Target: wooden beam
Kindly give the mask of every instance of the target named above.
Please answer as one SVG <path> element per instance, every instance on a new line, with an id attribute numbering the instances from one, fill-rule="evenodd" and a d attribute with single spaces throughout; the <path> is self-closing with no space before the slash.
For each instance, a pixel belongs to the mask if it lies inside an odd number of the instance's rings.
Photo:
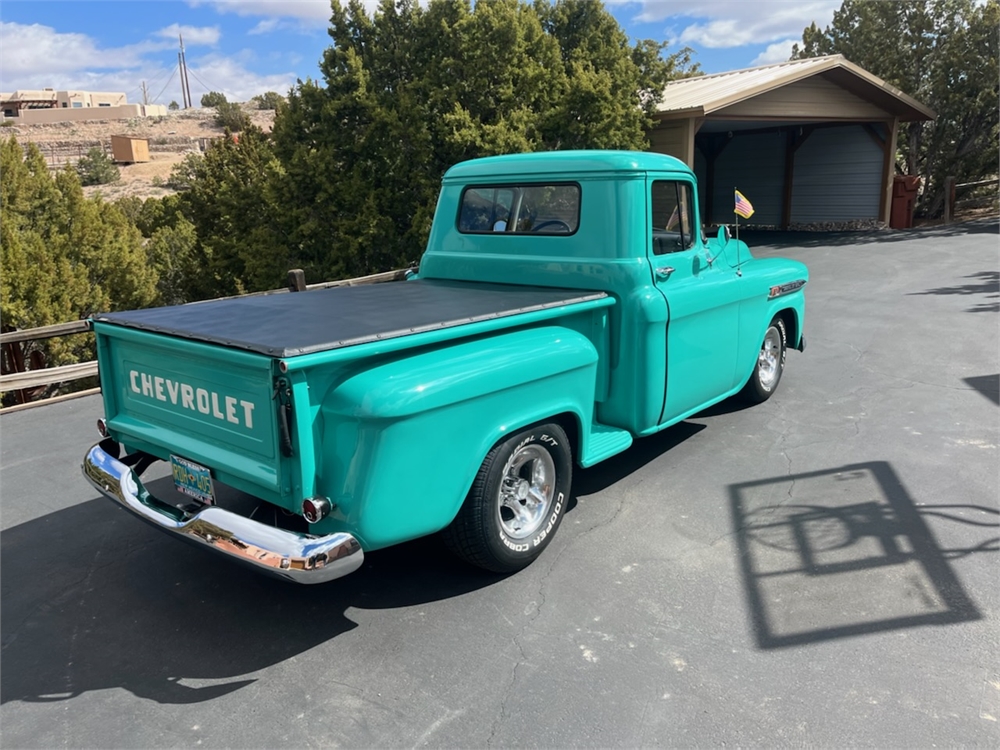
<path id="1" fill-rule="evenodd" d="M 0 334 L 0 344 L 4 344 L 49 338 L 65 335 L 89 331 L 91 323 L 87 320 L 80 320 L 35 328 L 15 331 Z"/>
<path id="2" fill-rule="evenodd" d="M 401 269 L 356 278 L 312 284 L 307 285 L 307 290 L 321 289 L 344 286 L 353 286 L 400 281 L 406 280 L 407 276 L 418 271 L 417 267 Z"/>
<path id="3" fill-rule="evenodd" d="M 953 208 L 956 186 L 956 178 L 952 176 L 945 177 L 945 188 L 944 209 L 943 224 L 951 224 L 953 215 Z"/>
<path id="4" fill-rule="evenodd" d="M 807 125 L 796 128 L 788 129 L 787 135 L 785 157 L 785 169 L 783 191 L 782 216 L 782 228 L 787 230 L 791 223 L 791 213 L 794 194 L 794 171 L 795 153 L 808 139 L 816 127 L 811 125 Z"/>
<path id="5" fill-rule="evenodd" d="M 33 388 L 81 379 L 98 375 L 98 363 L 93 361 L 56 367 L 29 371 L 0 376 L 0 392 Z"/>
<path id="6" fill-rule="evenodd" d="M 306 284 L 304 271 L 301 269 L 292 269 L 288 271 L 287 278 L 287 285 L 290 292 L 297 292 L 306 291 L 307 286 Z"/>
<path id="7" fill-rule="evenodd" d="M 786 136 L 785 161 L 781 228 L 786 231 L 789 227 L 791 222 L 791 212 L 793 192 L 794 158 L 796 147 L 796 135 L 794 131 L 790 130 Z"/>
<path id="8" fill-rule="evenodd" d="M 884 147 L 884 154 L 882 175 L 883 183 L 883 188 L 880 200 L 879 214 L 883 222 L 888 225 L 891 218 L 891 209 L 893 185 L 895 155 L 897 148 L 897 142 L 899 118 L 894 118 L 885 123 L 887 130 L 887 138 Z"/>
<path id="9" fill-rule="evenodd" d="M 0 414 L 15 412 L 39 406 L 57 403 L 100 393 L 102 388 L 97 387 L 76 392 L 61 395 L 4 408 L 0 408 Z"/>

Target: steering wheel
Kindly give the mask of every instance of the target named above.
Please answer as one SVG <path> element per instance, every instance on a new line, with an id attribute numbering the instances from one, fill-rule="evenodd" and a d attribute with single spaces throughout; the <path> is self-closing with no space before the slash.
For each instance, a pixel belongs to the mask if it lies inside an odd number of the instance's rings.
<path id="1" fill-rule="evenodd" d="M 561 220 L 556 219 L 544 221 L 531 229 L 532 233 L 537 233 L 547 227 L 554 226 L 561 228 L 561 230 L 567 233 L 571 233 L 571 228 L 567 223 Z"/>

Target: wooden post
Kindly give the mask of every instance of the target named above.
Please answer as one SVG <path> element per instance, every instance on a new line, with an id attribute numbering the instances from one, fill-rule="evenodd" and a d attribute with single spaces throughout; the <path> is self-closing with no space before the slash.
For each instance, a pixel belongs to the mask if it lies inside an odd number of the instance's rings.
<path id="1" fill-rule="evenodd" d="M 301 269 L 293 269 L 288 272 L 288 289 L 292 292 L 299 292 L 306 291 L 306 285 L 304 271 Z"/>
<path id="2" fill-rule="evenodd" d="M 956 179 L 953 175 L 945 178 L 944 193 L 944 224 L 950 224 L 953 219 L 953 212 L 956 187 Z"/>

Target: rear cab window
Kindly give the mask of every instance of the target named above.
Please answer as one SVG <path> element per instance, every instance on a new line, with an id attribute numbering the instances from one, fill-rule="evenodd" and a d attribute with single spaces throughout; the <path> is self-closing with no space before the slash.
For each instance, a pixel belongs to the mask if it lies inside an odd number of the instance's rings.
<path id="1" fill-rule="evenodd" d="M 457 222 L 459 232 L 466 234 L 477 234 L 481 233 L 571 235 L 575 233 L 579 226 L 581 189 L 577 183 L 548 184 L 507 184 L 472 186 L 465 188 L 462 195 Z"/>

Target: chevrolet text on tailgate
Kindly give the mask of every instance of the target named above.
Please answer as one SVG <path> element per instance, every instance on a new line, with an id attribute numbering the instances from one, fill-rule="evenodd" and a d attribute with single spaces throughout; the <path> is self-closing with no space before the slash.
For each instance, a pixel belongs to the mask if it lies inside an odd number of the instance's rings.
<path id="1" fill-rule="evenodd" d="M 461 558 L 491 571 L 511 572 L 528 565 L 551 542 L 569 503 L 573 465 L 587 467 L 628 449 L 634 438 L 654 434 L 731 395 L 762 403 L 781 381 L 787 349 L 803 350 L 805 265 L 791 260 L 757 259 L 724 228 L 712 239 L 701 232 L 699 196 L 693 172 L 675 158 L 652 153 L 577 151 L 491 157 L 458 164 L 445 175 L 426 252 L 415 277 L 404 282 L 239 298 L 94 317 L 106 419 L 98 424 L 104 438 L 85 455 L 83 473 L 103 494 L 152 525 L 256 568 L 303 584 L 332 580 L 360 568 L 366 552 L 438 532 Z M 171 501 L 151 495 L 139 477 L 156 460 L 169 461 L 178 494 Z"/>

